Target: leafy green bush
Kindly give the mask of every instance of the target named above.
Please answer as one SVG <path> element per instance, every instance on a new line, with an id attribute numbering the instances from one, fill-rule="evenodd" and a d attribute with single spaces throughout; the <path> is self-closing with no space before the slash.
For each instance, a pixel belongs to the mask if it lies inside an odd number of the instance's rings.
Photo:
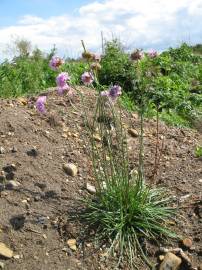
<path id="1" fill-rule="evenodd" d="M 124 88 L 125 91 L 131 91 L 133 86 L 132 87 L 132 82 L 134 79 L 135 74 L 134 71 L 133 63 L 130 59 L 128 55 L 124 51 L 119 41 L 117 40 L 112 40 L 114 41 L 107 42 L 105 46 L 105 53 L 103 57 L 102 56 L 101 64 L 102 68 L 99 73 L 99 80 L 102 85 L 108 85 L 117 83 Z"/>
<path id="2" fill-rule="evenodd" d="M 68 71 L 69 74 L 71 74 L 71 83 L 74 85 L 80 85 L 81 83 L 81 76 L 83 73 L 83 71 L 87 69 L 88 65 L 88 64 L 83 61 L 68 61 L 63 65 L 62 70 L 64 70 Z"/>
<path id="3" fill-rule="evenodd" d="M 34 55 L 33 57 L 29 56 L 23 56 L 16 57 L 10 62 L 6 61 L 0 65 L 0 97 L 14 97 L 31 93 L 36 93 L 41 90 L 49 87 L 54 85 L 55 80 L 55 76 L 54 72 L 49 69 L 48 65 L 49 61 L 49 57 L 40 56 L 38 51 L 38 56 Z"/>
<path id="4" fill-rule="evenodd" d="M 15 97 L 24 95 L 37 93 L 44 89 L 56 86 L 55 79 L 56 72 L 52 70 L 49 66 L 49 62 L 54 52 L 52 52 L 45 56 L 38 48 L 32 52 L 32 55 L 26 55 L 15 57 L 12 62 L 6 61 L 0 65 L 0 97 Z M 80 79 L 83 71 L 86 67 L 85 63 L 81 61 L 69 61 L 62 67 L 66 70 L 72 74 L 71 79 L 72 83 L 77 85 L 81 83 Z"/>

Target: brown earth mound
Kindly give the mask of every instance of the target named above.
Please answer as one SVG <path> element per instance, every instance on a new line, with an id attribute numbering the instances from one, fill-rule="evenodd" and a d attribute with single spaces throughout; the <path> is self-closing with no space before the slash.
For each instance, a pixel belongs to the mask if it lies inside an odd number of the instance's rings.
<path id="1" fill-rule="evenodd" d="M 0 242 L 2 242 L 14 252 L 13 258 L 0 257 L 0 270 L 3 266 L 9 270 L 32 270 L 103 269 L 114 269 L 112 261 L 106 261 L 104 256 L 105 250 L 96 248 L 93 242 L 81 238 L 80 225 L 68 221 L 68 211 L 76 206 L 75 202 L 89 191 L 85 190 L 86 182 L 95 185 L 92 174 L 90 158 L 85 146 L 85 133 L 83 125 L 83 108 L 79 96 L 75 94 L 71 101 L 66 97 L 58 97 L 55 93 L 49 91 L 47 104 L 48 112 L 46 116 L 39 116 L 33 106 L 35 98 L 26 99 L 22 98 L 15 100 L 0 100 L 0 215 Z M 192 239 L 191 247 L 185 251 L 192 261 L 192 266 L 197 267 L 202 261 L 202 206 L 201 201 L 202 179 L 202 160 L 194 155 L 195 147 L 202 143 L 202 136 L 195 131 L 186 129 L 170 128 L 161 123 L 160 128 L 160 140 L 164 142 L 164 148 L 161 159 L 161 164 L 157 179 L 158 185 L 165 186 L 175 196 L 179 206 L 180 215 L 172 225 L 183 237 Z M 155 121 L 147 120 L 145 124 L 145 148 L 146 172 L 148 179 L 154 163 L 155 143 Z M 137 161 L 138 139 L 135 134 L 128 133 L 128 139 L 131 164 L 131 169 L 136 168 Z M 125 125 L 129 129 L 138 130 L 139 126 L 137 115 L 123 112 Z M 95 94 L 90 90 L 84 87 L 81 91 L 85 92 L 86 100 L 85 107 L 92 113 L 95 103 Z M 74 163 L 78 169 L 76 176 L 68 176 L 63 167 L 63 163 Z M 148 256 L 155 261 L 157 256 L 155 252 L 160 248 L 152 244 L 148 249 Z M 179 242 L 165 243 L 165 247 L 178 247 Z M 76 239 L 76 246 L 73 240 L 69 243 L 69 239 Z M 129 269 L 124 265 L 121 269 Z M 142 270 L 148 268 L 144 267 L 138 268 Z M 7 185 L 4 190 L 4 181 Z"/>

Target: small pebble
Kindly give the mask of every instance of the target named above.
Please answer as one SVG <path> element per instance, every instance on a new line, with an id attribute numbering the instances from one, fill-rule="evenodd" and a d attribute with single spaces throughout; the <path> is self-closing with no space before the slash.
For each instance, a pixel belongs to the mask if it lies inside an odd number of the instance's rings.
<path id="1" fill-rule="evenodd" d="M 75 165 L 71 163 L 66 163 L 68 164 L 63 164 L 63 168 L 66 173 L 71 176 L 76 176 L 78 172 L 78 170 L 76 166 L 77 165 Z"/>
<path id="2" fill-rule="evenodd" d="M 15 177 L 15 173 L 14 172 L 10 172 L 6 174 L 6 179 L 9 180 L 13 180 Z"/>
<path id="3" fill-rule="evenodd" d="M 20 183 L 14 180 L 11 180 L 7 182 L 6 185 L 6 189 L 11 190 L 12 190 L 20 186 Z"/>
<path id="4" fill-rule="evenodd" d="M 5 166 L 4 165 L 3 169 L 6 173 L 10 173 L 16 171 L 17 169 L 16 170 L 16 165 L 14 164 L 9 164 Z"/>
<path id="5" fill-rule="evenodd" d="M 87 191 L 92 194 L 95 194 L 96 193 L 96 189 L 95 186 L 92 185 L 88 183 L 87 182 L 86 187 Z"/>
<path id="6" fill-rule="evenodd" d="M 17 149 L 14 145 L 11 150 L 12 153 L 16 153 L 17 151 Z"/>
<path id="7" fill-rule="evenodd" d="M 129 130 L 128 128 L 128 133 L 133 137 L 138 137 L 139 135 L 137 131 L 135 129 L 131 128 Z"/>
<path id="8" fill-rule="evenodd" d="M 160 255 L 159 258 L 160 261 L 163 261 L 165 257 L 164 255 Z"/>
<path id="9" fill-rule="evenodd" d="M 76 239 L 69 239 L 68 241 L 67 239 L 67 244 L 71 250 L 76 251 L 77 250 L 76 243 Z"/>
<path id="10" fill-rule="evenodd" d="M 5 154 L 5 148 L 1 147 L 0 148 L 0 154 Z"/>
<path id="11" fill-rule="evenodd" d="M 33 148 L 27 151 L 27 155 L 30 156 L 34 157 L 38 156 L 38 152 L 36 148 Z"/>
<path id="12" fill-rule="evenodd" d="M 101 138 L 98 134 L 94 134 L 93 137 L 95 140 L 95 141 L 100 142 L 101 142 Z"/>
<path id="13" fill-rule="evenodd" d="M 192 245 L 192 240 L 189 238 L 184 238 L 182 241 L 183 246 L 187 248 L 190 248 Z"/>
<path id="14" fill-rule="evenodd" d="M 20 255 L 16 254 L 18 255 L 14 255 L 13 258 L 16 259 L 20 259 Z"/>

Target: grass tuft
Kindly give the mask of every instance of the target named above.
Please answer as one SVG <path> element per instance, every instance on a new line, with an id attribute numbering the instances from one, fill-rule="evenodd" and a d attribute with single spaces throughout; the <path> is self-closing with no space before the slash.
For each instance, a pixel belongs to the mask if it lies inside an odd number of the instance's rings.
<path id="1" fill-rule="evenodd" d="M 167 221 L 173 217 L 174 210 L 171 206 L 171 200 L 163 188 L 150 188 L 138 175 L 134 176 L 130 175 L 126 136 L 121 117 L 122 113 L 117 111 L 112 104 L 103 102 L 102 98 L 98 98 L 93 126 L 89 131 L 92 158 L 97 190 L 96 197 L 85 200 L 86 210 L 81 216 L 93 230 L 96 230 L 96 235 L 99 239 L 108 240 L 109 246 L 109 254 L 113 255 L 115 252 L 119 254 L 119 259 L 118 264 L 122 261 L 126 259 L 130 262 L 131 268 L 135 267 L 135 258 L 139 253 L 143 259 L 151 268 L 152 266 L 145 254 L 141 243 L 141 239 L 156 239 L 160 237 L 177 237 L 167 226 Z M 94 138 L 95 131 L 101 139 L 98 143 Z"/>

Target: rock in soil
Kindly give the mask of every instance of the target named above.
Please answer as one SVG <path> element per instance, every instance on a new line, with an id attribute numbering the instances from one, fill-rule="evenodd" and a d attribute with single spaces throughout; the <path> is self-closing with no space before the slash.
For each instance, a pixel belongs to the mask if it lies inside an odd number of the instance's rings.
<path id="1" fill-rule="evenodd" d="M 0 255 L 6 258 L 12 258 L 13 254 L 13 251 L 4 244 L 5 243 L 0 242 Z"/>
<path id="2" fill-rule="evenodd" d="M 33 148 L 29 150 L 28 149 L 27 154 L 29 156 L 36 157 L 38 154 L 38 152 L 36 148 Z"/>
<path id="3" fill-rule="evenodd" d="M 76 251 L 77 247 L 76 246 L 76 239 L 69 239 L 68 241 L 67 239 L 67 243 L 70 249 L 74 251 Z"/>
<path id="4" fill-rule="evenodd" d="M 12 153 L 16 153 L 17 151 L 17 149 L 14 145 L 11 150 Z"/>
<path id="5" fill-rule="evenodd" d="M 192 246 L 192 240 L 190 238 L 186 238 L 182 240 L 182 243 L 184 247 L 189 248 Z"/>
<path id="6" fill-rule="evenodd" d="M 67 163 L 69 164 L 63 164 L 63 168 L 66 173 L 71 176 L 76 176 L 78 171 L 77 167 L 75 167 L 77 166 L 71 163 Z"/>
<path id="7" fill-rule="evenodd" d="M 9 173 L 16 171 L 16 165 L 14 164 L 9 164 L 3 167 L 4 172 Z"/>
<path id="8" fill-rule="evenodd" d="M 5 148 L 1 147 L 0 148 L 0 154 L 5 154 Z"/>
<path id="9" fill-rule="evenodd" d="M 7 182 L 6 185 L 6 189 L 11 190 L 12 190 L 20 186 L 20 183 L 19 182 L 14 180 L 11 180 Z"/>
<path id="10" fill-rule="evenodd" d="M 0 262 L 0 269 L 4 269 L 5 265 L 3 262 Z"/>
<path id="11" fill-rule="evenodd" d="M 96 193 L 96 189 L 95 186 L 92 185 L 88 183 L 87 182 L 86 187 L 87 191 L 92 194 L 95 194 Z"/>
<path id="12" fill-rule="evenodd" d="M 160 261 L 163 261 L 165 257 L 164 255 L 160 255 L 159 258 Z"/>
<path id="13" fill-rule="evenodd" d="M 15 173 L 14 172 L 10 172 L 6 174 L 6 180 L 13 180 L 15 177 Z"/>
<path id="14" fill-rule="evenodd" d="M 139 136 L 138 132 L 134 129 L 130 128 L 129 130 L 128 128 L 128 133 L 133 137 L 138 137 Z"/>
<path id="15" fill-rule="evenodd" d="M 180 265 L 181 265 L 182 260 L 180 259 L 182 258 L 177 257 L 177 256 L 170 252 L 168 252 L 165 256 L 164 260 L 163 261 L 160 266 L 159 270 L 178 270 Z"/>

